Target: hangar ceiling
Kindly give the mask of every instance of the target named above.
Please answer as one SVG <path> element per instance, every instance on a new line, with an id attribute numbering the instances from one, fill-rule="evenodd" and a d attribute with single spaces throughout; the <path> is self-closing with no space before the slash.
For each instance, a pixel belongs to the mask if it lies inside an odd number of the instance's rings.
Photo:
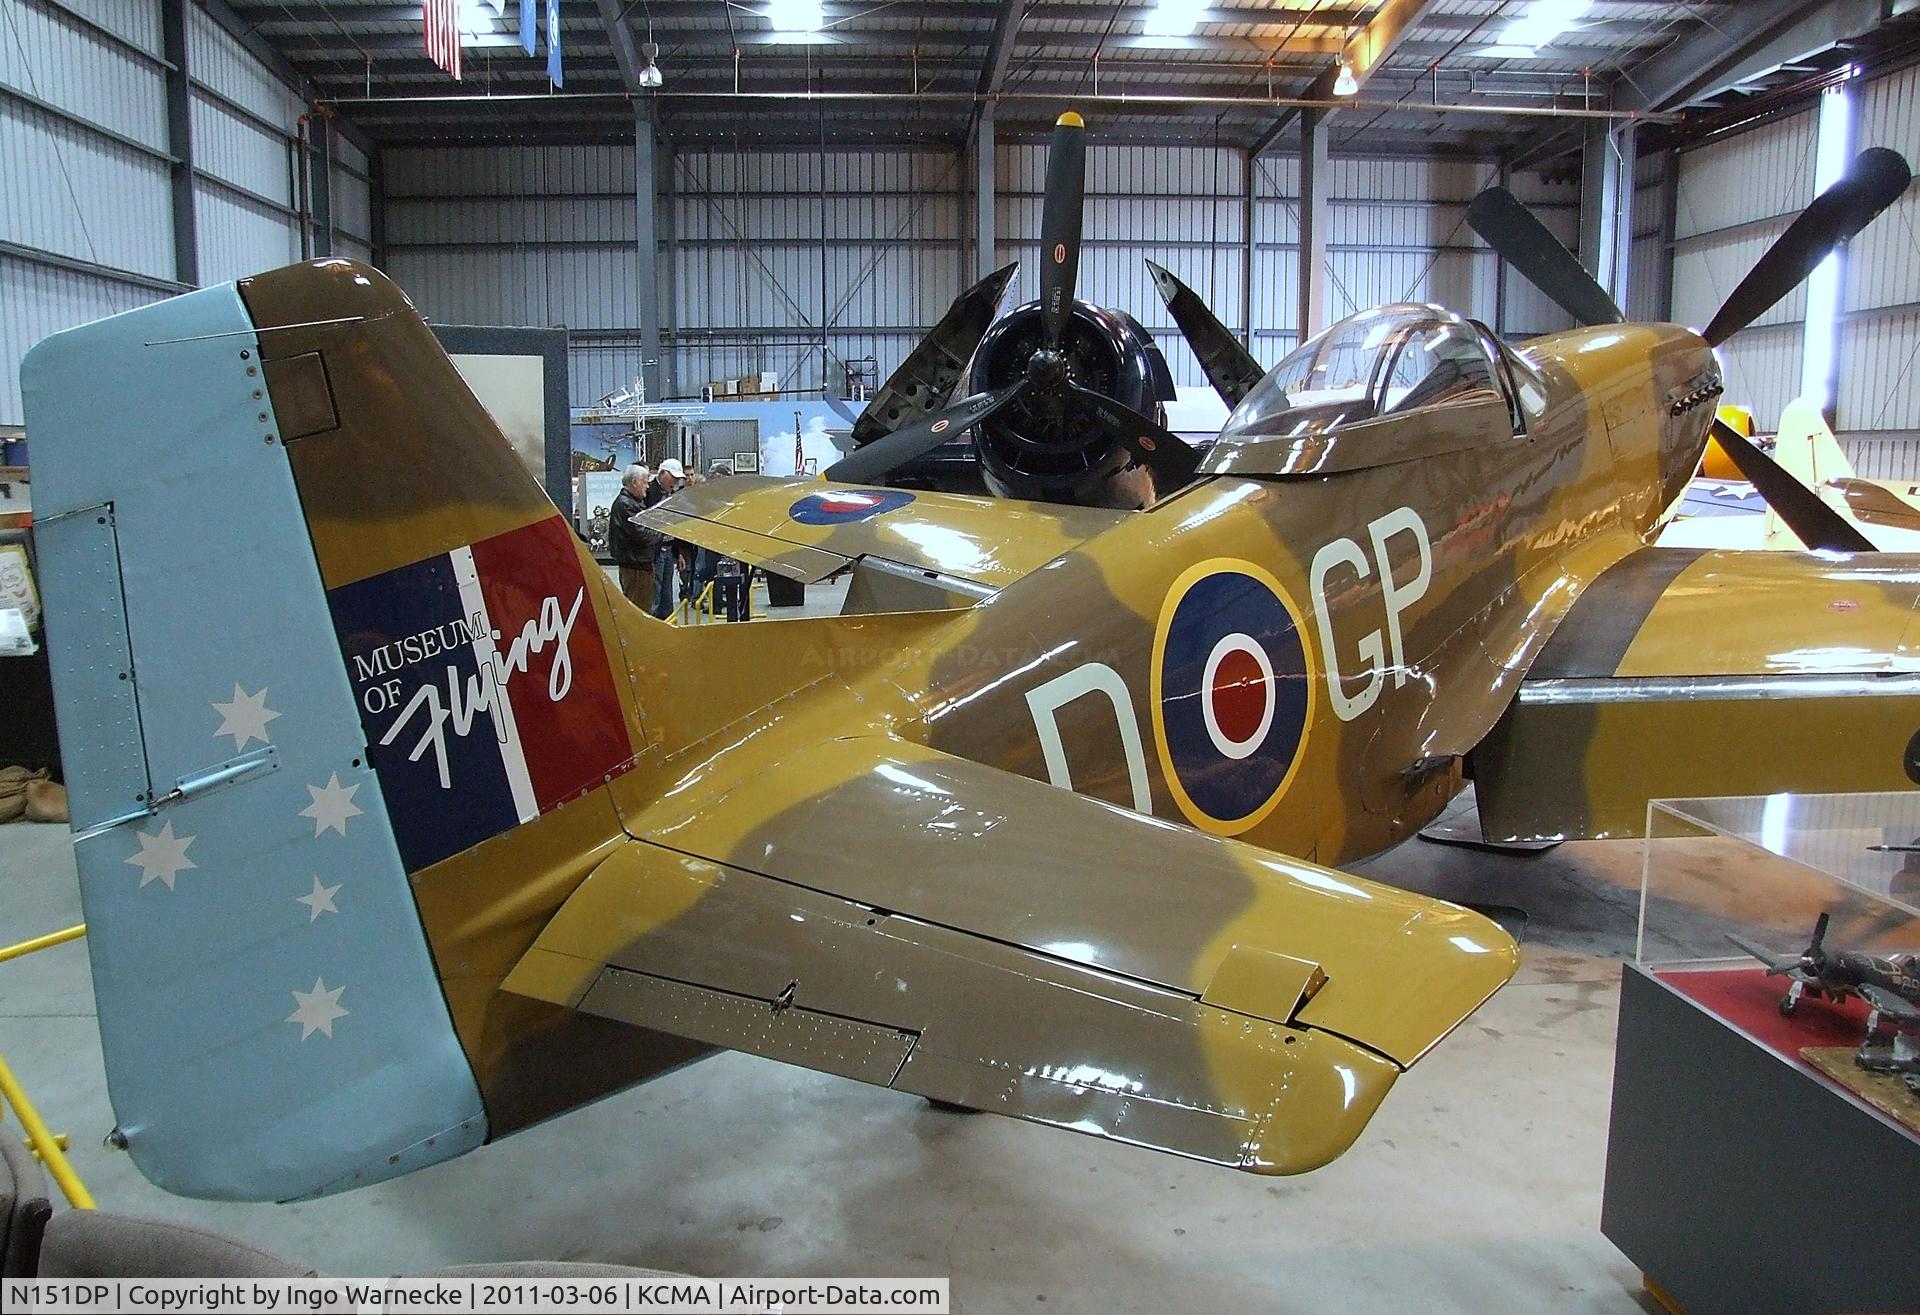
<path id="1" fill-rule="evenodd" d="M 1328 98 L 1338 62 L 1346 56 L 1363 84 L 1329 127 L 1335 152 L 1540 152 L 1596 110 L 1662 111 L 1753 97 L 1818 74 L 1862 39 L 1886 41 L 1884 20 L 1916 7 L 1912 0 L 1698 0 L 1685 4 L 1563 0 L 1218 0 L 1197 10 L 1189 35 L 1150 35 L 1157 5 L 1139 0 L 826 0 L 817 33 L 776 32 L 766 0 L 561 0 L 565 87 L 548 82 L 545 58 L 520 49 L 516 2 L 497 15 L 478 0 L 465 0 L 464 80 L 456 83 L 424 56 L 420 5 L 377 0 L 210 0 L 232 25 L 285 60 L 335 114 L 378 143 L 631 140 L 635 113 L 650 114 L 676 146 L 962 145 L 980 113 L 992 113 L 1000 141 L 1041 135 L 1069 99 L 1087 109 L 1098 139 L 1281 149 L 1297 132 L 1295 98 Z M 1533 43 L 1521 22 L 1543 6 L 1579 15 Z M 638 82 L 651 41 L 664 85 L 655 93 Z"/>

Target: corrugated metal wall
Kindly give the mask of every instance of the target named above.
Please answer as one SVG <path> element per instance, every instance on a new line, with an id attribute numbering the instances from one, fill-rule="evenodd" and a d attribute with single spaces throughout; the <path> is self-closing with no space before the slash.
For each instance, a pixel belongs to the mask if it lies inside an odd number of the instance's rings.
<path id="1" fill-rule="evenodd" d="M 829 323 L 827 377 L 837 387 L 843 362 L 871 356 L 884 378 L 973 276 L 971 160 L 937 152 L 785 153 L 703 151 L 674 154 L 671 224 L 677 254 L 661 297 L 671 376 L 683 393 L 713 380 L 772 371 L 787 390 L 820 387 L 822 306 Z M 450 322 L 566 325 L 574 330 L 574 400 L 582 405 L 629 383 L 639 371 L 630 148 L 580 147 L 393 150 L 384 154 L 388 269 L 432 316 Z M 1246 168 L 1242 152 L 1201 147 L 1095 147 L 1089 150 L 1080 296 L 1135 315 L 1160 341 L 1178 383 L 1202 386 L 1204 378 L 1154 291 L 1143 261 L 1153 258 L 1190 283 L 1236 333 L 1247 317 Z M 1520 335 L 1567 327 L 1567 316 L 1517 277 L 1507 279 L 1505 308 L 1497 312 L 1497 261 L 1462 222 L 1467 200 L 1498 176 L 1490 161 L 1337 159 L 1331 165 L 1329 317 L 1388 299 L 1435 299 Z M 1276 361 L 1297 339 L 1298 162 L 1282 155 L 1259 161 L 1254 177 L 1252 287 L 1253 350 L 1263 362 Z M 1003 143 L 997 152 L 996 259 L 1023 264 L 1009 301 L 1036 297 L 1045 146 Z M 1521 176 L 1512 185 L 1569 244 L 1577 231 L 1578 187 Z"/>
<path id="2" fill-rule="evenodd" d="M 888 371 L 942 312 L 966 279 L 960 212 L 963 163 L 958 156 L 901 152 L 811 154 L 690 152 L 672 155 L 674 203 L 661 224 L 673 226 L 676 257 L 669 276 L 678 310 L 669 314 L 669 287 L 657 288 L 663 323 L 677 327 L 669 373 L 687 391 L 706 381 L 774 371 L 783 390 L 820 387 L 820 325 L 826 320 L 830 379 L 838 387 L 842 362 L 872 356 Z M 430 315 L 447 322 L 566 325 L 573 330 L 573 394 L 582 405 L 632 382 L 640 371 L 633 152 L 623 147 L 581 147 L 395 150 L 384 155 L 388 270 Z"/>
<path id="3" fill-rule="evenodd" d="M 1813 197 L 1817 111 L 1812 108 L 1680 154 L 1678 160 L 1672 295 L 1674 321 L 1704 326 L 1761 255 Z M 1751 406 L 1759 429 L 1775 429 L 1782 406 L 1799 393 L 1806 295 L 1803 285 L 1721 347 L 1728 403 Z"/>
<path id="4" fill-rule="evenodd" d="M 1916 185 L 1852 242 L 1842 256 L 1841 316 L 1833 402 L 1835 431 L 1863 475 L 1920 481 L 1920 214 L 1920 183 Z M 1817 107 L 1812 107 L 1679 155 L 1672 317 L 1681 323 L 1704 324 L 1758 257 L 1812 197 Z M 1806 295 L 1803 286 L 1723 347 L 1729 401 L 1753 405 L 1761 428 L 1773 428 L 1782 405 L 1799 393 Z M 1920 162 L 1920 67 L 1908 67 L 1864 82 L 1848 90 L 1854 101 L 1854 149 L 1888 146 Z"/>
<path id="5" fill-rule="evenodd" d="M 1920 312 L 1920 185 L 1910 185 L 1904 196 L 1854 240 L 1843 257 L 1842 313 L 1835 397 L 1835 428 L 1863 475 L 1920 481 Z M 1920 67 L 1913 67 L 1867 82 L 1857 93 L 1856 146 L 1886 146 L 1900 151 L 1918 165 L 1920 159 Z"/>
<path id="6" fill-rule="evenodd" d="M 73 12 L 43 0 L 6 0 L 5 27 L 0 30 L 0 244 L 0 399 L 0 425 L 21 423 L 17 366 L 28 347 L 47 334 L 163 296 L 173 272 L 159 10 L 150 0 L 77 0 Z"/>
<path id="7" fill-rule="evenodd" d="M 177 292 L 160 0 L 0 0 L 0 260 L 0 424 L 22 423 L 17 364 L 29 347 L 50 333 Z M 188 46 L 200 283 L 219 282 L 297 259 L 300 253 L 294 190 L 294 140 L 303 102 L 197 6 L 188 6 Z M 333 190 L 336 249 L 365 258 L 371 231 L 366 159 L 348 143 L 337 140 Z"/>
<path id="8" fill-rule="evenodd" d="M 1669 152 L 1644 154 L 1636 158 L 1628 265 L 1628 285 L 1624 308 L 1631 320 L 1664 321 L 1669 318 L 1668 296 L 1671 274 L 1666 246 L 1671 180 L 1676 158 Z"/>

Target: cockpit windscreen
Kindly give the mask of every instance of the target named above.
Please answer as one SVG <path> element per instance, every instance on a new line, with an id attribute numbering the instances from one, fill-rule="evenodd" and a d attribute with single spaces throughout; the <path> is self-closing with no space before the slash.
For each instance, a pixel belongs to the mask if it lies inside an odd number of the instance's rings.
<path id="1" fill-rule="evenodd" d="M 1467 321 L 1434 305 L 1389 304 L 1355 315 L 1330 327 L 1287 356 L 1240 402 L 1223 429 L 1223 436 L 1306 436 L 1338 425 L 1432 405 L 1474 390 L 1497 390 L 1492 357 L 1480 331 Z"/>

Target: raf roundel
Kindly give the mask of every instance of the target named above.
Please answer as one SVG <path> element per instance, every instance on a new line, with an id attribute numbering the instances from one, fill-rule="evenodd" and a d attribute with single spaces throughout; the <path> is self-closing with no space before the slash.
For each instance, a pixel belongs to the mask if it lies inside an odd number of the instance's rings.
<path id="1" fill-rule="evenodd" d="M 1298 615 L 1270 574 L 1249 562 L 1215 558 L 1185 572 L 1169 592 L 1159 621 L 1152 676 L 1155 731 L 1168 785 L 1183 813 L 1197 827 L 1218 834 L 1239 834 L 1269 815 L 1294 774 L 1311 720 L 1314 689 Z"/>
<path id="2" fill-rule="evenodd" d="M 880 490 L 846 489 L 808 495 L 795 501 L 789 509 L 789 518 L 797 523 L 808 525 L 833 525 L 862 521 L 909 504 L 915 499 L 913 494 L 903 490 Z"/>

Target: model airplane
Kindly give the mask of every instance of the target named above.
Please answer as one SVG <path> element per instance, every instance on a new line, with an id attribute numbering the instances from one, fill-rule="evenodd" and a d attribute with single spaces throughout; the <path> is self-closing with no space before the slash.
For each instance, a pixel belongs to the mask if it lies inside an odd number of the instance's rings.
<path id="1" fill-rule="evenodd" d="M 1726 939 L 1767 966 L 1767 976 L 1786 976 L 1790 982 L 1777 1008 L 1784 1017 L 1793 1015 L 1806 994 L 1839 1002 L 1851 997 L 1861 998 L 1871 1010 L 1866 1033 L 1871 1040 L 1878 1031 L 1882 1017 L 1902 1022 L 1920 1022 L 1920 954 L 1900 954 L 1887 959 L 1858 950 L 1829 951 L 1823 944 L 1830 918 L 1824 911 L 1817 918 L 1809 944 L 1799 955 L 1782 956 L 1730 932 Z"/>
<path id="2" fill-rule="evenodd" d="M 1711 346 L 1733 329 L 1610 323 L 1509 347 L 1438 307 L 1382 306 L 1311 339 L 1248 392 L 1192 481 L 1136 512 L 744 477 L 706 483 L 648 513 L 683 539 L 803 580 L 853 567 L 848 616 L 678 630 L 627 607 L 500 435 L 401 292 L 371 268 L 328 259 L 193 293 L 54 336 L 23 364 L 56 690 L 110 1091 L 127 1147 L 150 1178 L 179 1193 L 249 1198 L 306 1196 L 406 1172 L 724 1046 L 947 1101 L 1269 1174 L 1313 1169 L 1350 1145 L 1394 1081 L 1514 972 L 1513 941 L 1481 916 L 1337 870 L 1412 835 L 1475 775 L 1485 825 L 1531 836 L 1637 832 L 1648 796 L 1774 788 L 1875 789 L 1898 783 L 1920 692 L 1900 676 L 1856 676 L 1893 655 L 1920 595 L 1920 561 L 1767 554 L 1759 566 L 1644 546 L 1699 458 L 1720 377 Z M 1903 188 L 1884 160 L 1852 173 L 1788 229 L 1722 319 L 1751 320 L 1809 268 Z M 1599 291 L 1558 246 L 1560 294 Z"/>

